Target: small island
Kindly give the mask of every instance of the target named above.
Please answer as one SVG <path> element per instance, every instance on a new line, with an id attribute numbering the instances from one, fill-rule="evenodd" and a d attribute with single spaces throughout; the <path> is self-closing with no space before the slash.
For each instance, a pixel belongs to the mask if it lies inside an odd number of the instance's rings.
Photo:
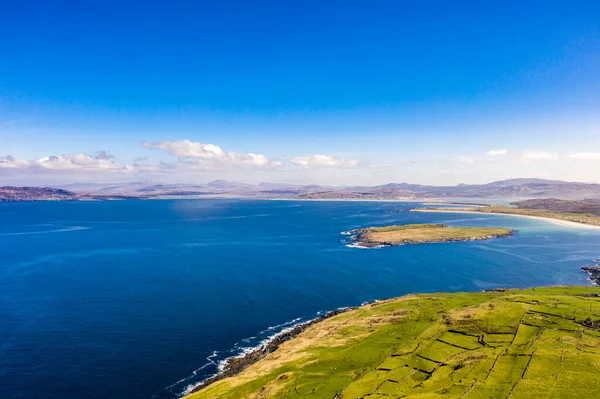
<path id="1" fill-rule="evenodd" d="M 364 247 L 396 246 L 410 244 L 449 242 L 483 240 L 501 237 L 506 237 L 513 234 L 514 230 L 506 228 L 468 227 L 451 227 L 441 224 L 408 224 L 408 225 L 377 227 L 372 227 L 351 231 L 354 233 L 353 240 L 357 246 Z"/>

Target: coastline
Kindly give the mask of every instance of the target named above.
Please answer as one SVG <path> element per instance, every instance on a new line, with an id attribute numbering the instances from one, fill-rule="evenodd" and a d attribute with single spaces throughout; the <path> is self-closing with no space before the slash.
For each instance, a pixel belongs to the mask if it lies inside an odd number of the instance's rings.
<path id="1" fill-rule="evenodd" d="M 471 214 L 496 215 L 503 216 L 507 216 L 520 217 L 541 220 L 550 222 L 554 224 L 566 226 L 571 227 L 587 229 L 600 229 L 600 226 L 564 220 L 546 217 L 539 216 L 527 215 L 504 213 L 500 213 L 482 212 L 475 210 L 471 211 L 464 209 L 456 210 L 448 209 L 450 210 L 432 209 L 431 210 L 425 209 L 411 209 L 410 212 L 438 213 L 448 213 Z"/>
<path id="2" fill-rule="evenodd" d="M 328 312 L 314 319 L 299 323 L 272 336 L 269 341 L 254 348 L 247 352 L 237 356 L 233 356 L 224 360 L 224 368 L 214 375 L 205 379 L 194 386 L 187 389 L 183 392 L 183 398 L 198 392 L 214 383 L 226 378 L 236 376 L 248 367 L 259 361 L 278 348 L 282 344 L 295 338 L 309 327 L 335 316 L 358 308 L 368 304 L 378 302 L 376 301 L 367 302 L 357 306 L 342 307 Z"/>
<path id="3" fill-rule="evenodd" d="M 503 297 L 510 298 L 515 297 L 513 301 L 518 304 L 520 310 L 523 302 L 520 301 L 521 294 L 526 294 L 533 295 L 536 301 L 540 295 L 546 295 L 552 297 L 557 294 L 561 296 L 568 296 L 584 300 L 588 297 L 598 297 L 597 288 L 592 285 L 553 285 L 537 287 L 501 288 L 493 288 L 476 291 L 442 292 L 437 292 L 422 294 L 407 294 L 396 297 L 371 301 L 358 306 L 338 309 L 316 319 L 300 324 L 303 328 L 296 334 L 278 343 L 271 351 L 272 352 L 285 342 L 295 339 L 297 335 L 306 330 L 306 328 L 339 314 L 363 308 L 368 305 L 381 303 L 385 304 L 390 303 L 398 303 L 403 300 L 423 297 L 425 303 L 426 301 L 442 295 L 444 300 L 448 295 L 459 296 L 469 295 L 484 296 L 483 303 L 494 301 L 495 306 L 486 306 L 482 309 L 488 310 L 509 302 L 503 302 Z M 213 383 L 221 380 L 227 378 L 235 377 L 243 372 L 248 367 L 264 359 L 270 353 L 267 351 L 264 355 L 252 359 L 242 368 L 233 371 L 228 375 L 221 373 L 213 378 L 216 378 L 210 381 L 206 380 L 185 394 L 184 399 L 193 397 L 204 398 L 210 398 L 221 397 L 221 394 L 228 393 L 230 389 L 239 388 L 240 384 L 229 385 L 226 383 L 215 390 L 211 390 L 206 394 L 199 393 L 204 389 L 207 388 Z M 371 319 L 375 316 L 374 320 L 370 320 L 368 325 L 372 328 L 380 323 L 386 324 L 386 322 L 395 323 L 397 319 L 401 319 L 411 313 L 396 309 L 388 309 L 387 313 L 371 315 Z M 420 334 L 415 340 L 411 340 L 408 347 L 411 351 L 402 351 L 389 355 L 387 360 L 400 357 L 413 356 L 422 346 L 420 341 L 415 347 L 414 343 L 424 334 Z M 474 337 L 478 338 L 477 343 L 483 347 L 489 347 L 481 334 L 476 335 L 463 332 L 462 329 L 454 329 L 452 326 L 445 331 L 450 334 L 459 334 L 466 337 Z M 597 329 L 599 327 L 595 323 L 588 318 L 584 319 L 582 315 L 581 319 L 563 317 L 566 323 L 575 323 L 584 327 Z M 289 381 L 291 372 L 287 369 L 281 368 L 274 374 L 278 374 L 269 381 L 271 385 L 275 380 L 277 385 L 278 383 Z M 425 368 L 415 370 L 425 374 L 431 374 L 442 364 L 423 356 L 418 353 L 415 355 L 420 359 L 439 364 L 431 371 Z M 445 322 L 440 325 L 446 326 L 457 319 L 457 325 L 466 318 L 470 318 L 473 315 L 469 312 L 456 314 L 463 316 L 463 319 L 455 318 L 444 318 Z M 395 366 L 389 362 L 386 366 L 381 367 L 382 363 L 380 362 L 375 365 L 377 371 L 384 373 L 390 372 L 396 369 L 387 367 L 388 366 Z M 488 335 L 499 334 L 510 334 L 516 337 L 516 334 L 503 330 L 499 330 L 485 333 Z M 256 392 L 261 392 L 266 395 L 259 397 L 275 397 L 266 394 L 274 394 L 273 390 L 264 389 L 266 385 L 261 389 Z M 250 378 L 247 376 L 240 381 L 247 384 L 250 381 L 257 380 L 257 375 Z M 259 371 L 263 377 L 268 372 L 273 370 L 264 368 Z M 480 349 L 478 348 L 466 348 L 454 346 L 465 351 L 472 351 Z M 401 369 L 404 367 L 411 367 L 410 363 L 402 363 L 397 369 Z M 558 330 L 570 332 L 572 329 L 557 328 Z M 473 309 L 474 305 L 468 306 L 464 305 L 464 308 Z M 432 338 L 438 341 L 439 333 Z M 492 295 L 486 302 L 485 295 Z M 531 314 L 538 314 L 542 312 L 531 311 Z M 507 328 L 514 328 L 513 324 L 507 325 Z M 254 352 L 265 351 L 260 348 Z M 326 364 L 327 368 L 336 369 Z M 560 290 L 555 293 L 546 291 L 553 291 Z M 464 368 L 464 365 L 455 369 Z M 440 342 L 448 344 L 445 340 Z M 383 382 L 390 380 L 384 378 Z M 531 324 L 524 324 L 530 327 Z M 390 316 L 390 320 L 385 318 Z M 245 396 L 235 396 L 238 397 L 247 397 Z M 289 360 L 286 357 L 284 361 Z M 527 310 L 526 314 L 531 310 Z M 368 314 L 365 318 L 369 318 Z M 510 344 L 512 346 L 513 339 Z M 516 296 L 513 294 L 520 294 Z M 522 318 L 519 325 L 523 320 Z"/>

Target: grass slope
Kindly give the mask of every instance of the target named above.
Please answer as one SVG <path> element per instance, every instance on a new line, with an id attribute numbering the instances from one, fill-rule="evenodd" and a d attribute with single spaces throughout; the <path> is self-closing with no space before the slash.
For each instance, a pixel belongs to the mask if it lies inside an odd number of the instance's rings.
<path id="1" fill-rule="evenodd" d="M 600 396 L 600 332 L 578 323 L 588 318 L 595 320 L 600 319 L 600 298 L 593 296 L 600 291 L 593 287 L 553 287 L 500 292 L 412 295 L 373 303 L 339 315 L 310 327 L 293 340 L 283 343 L 278 349 L 236 376 L 222 380 L 192 395 L 187 399 L 291 398 L 364 399 L 415 398 L 590 398 Z"/>
<path id="2" fill-rule="evenodd" d="M 394 245 L 409 243 L 439 242 L 478 239 L 483 239 L 501 236 L 507 236 L 512 233 L 512 229 L 500 228 L 484 228 L 462 227 L 450 227 L 440 224 L 408 224 L 410 225 L 379 227 L 373 227 L 362 230 L 360 240 L 376 243 L 388 243 Z"/>

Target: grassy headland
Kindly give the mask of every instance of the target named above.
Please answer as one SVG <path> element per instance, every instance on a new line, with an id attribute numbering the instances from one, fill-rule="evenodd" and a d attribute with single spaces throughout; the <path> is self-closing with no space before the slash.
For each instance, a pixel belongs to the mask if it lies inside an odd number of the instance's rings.
<path id="1" fill-rule="evenodd" d="M 451 227 L 441 224 L 409 224 L 409 225 L 378 227 L 373 227 L 356 230 L 357 234 L 354 239 L 360 246 L 369 247 L 384 245 L 390 246 L 409 244 L 462 241 L 490 239 L 492 238 L 508 236 L 512 234 L 513 230 L 505 228 L 484 228 L 462 227 Z"/>
<path id="2" fill-rule="evenodd" d="M 329 399 L 390 398 L 586 398 L 596 397 L 600 389 L 600 381 L 596 378 L 600 370 L 600 302 L 598 287 L 550 287 L 533 289 L 470 293 L 412 295 L 372 303 L 334 316 L 310 326 L 293 339 L 282 343 L 278 349 L 234 376 L 226 378 L 190 395 L 187 399 L 290 398 L 325 398 Z"/>

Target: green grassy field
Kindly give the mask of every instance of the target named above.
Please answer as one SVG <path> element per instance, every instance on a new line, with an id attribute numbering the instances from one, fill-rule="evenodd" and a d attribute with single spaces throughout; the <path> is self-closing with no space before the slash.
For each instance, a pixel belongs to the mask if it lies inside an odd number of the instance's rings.
<path id="1" fill-rule="evenodd" d="M 323 321 L 312 326 L 236 376 L 219 381 L 199 392 L 190 395 L 188 399 L 229 398 L 325 398 L 329 399 L 450 398 L 600 398 L 600 331 L 582 326 L 579 322 L 588 318 L 600 320 L 600 298 L 591 295 L 600 293 L 596 287 L 553 287 L 499 292 L 412 295 L 370 304 Z"/>
<path id="2" fill-rule="evenodd" d="M 359 241 L 365 241 L 375 243 L 387 243 L 395 245 L 410 243 L 443 242 L 476 239 L 483 239 L 501 236 L 507 236 L 512 233 L 512 229 L 502 228 L 485 228 L 463 227 L 450 227 L 440 224 L 411 224 L 407 225 L 379 227 L 372 227 L 362 230 Z"/>

